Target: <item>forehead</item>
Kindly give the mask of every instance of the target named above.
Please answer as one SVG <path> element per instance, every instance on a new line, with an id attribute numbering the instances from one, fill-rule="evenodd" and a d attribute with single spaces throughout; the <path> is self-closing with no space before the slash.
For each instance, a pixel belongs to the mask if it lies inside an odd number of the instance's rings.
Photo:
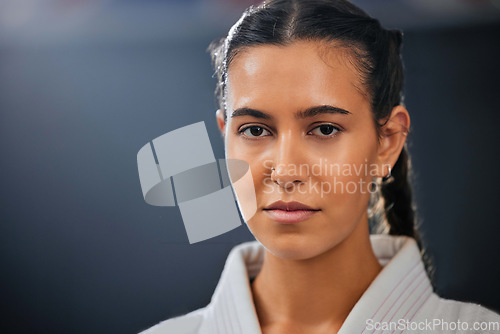
<path id="1" fill-rule="evenodd" d="M 333 44 L 326 45 L 310 41 L 299 41 L 286 46 L 264 45 L 251 47 L 240 52 L 234 59 L 229 68 L 227 88 L 228 108 L 237 108 L 249 103 L 268 104 L 274 101 L 281 103 L 286 101 L 297 106 L 307 107 L 311 104 L 323 104 L 352 105 L 367 103 L 366 95 L 360 81 L 359 75 L 352 64 L 349 54 L 345 48 L 337 47 Z"/>

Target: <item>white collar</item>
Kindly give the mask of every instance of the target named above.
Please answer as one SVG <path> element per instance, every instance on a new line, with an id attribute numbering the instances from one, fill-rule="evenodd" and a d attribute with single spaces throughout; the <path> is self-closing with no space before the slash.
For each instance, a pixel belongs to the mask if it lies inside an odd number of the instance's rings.
<path id="1" fill-rule="evenodd" d="M 414 239 L 405 236 L 371 235 L 370 238 L 374 252 L 379 261 L 384 267 L 352 309 L 338 333 L 369 333 L 365 328 L 368 318 L 374 321 L 396 321 L 400 319 L 411 321 L 417 312 L 433 293 L 432 287 L 425 270 L 418 247 Z M 211 333 L 232 334 L 255 334 L 261 332 L 253 301 L 249 279 L 255 277 L 261 268 L 265 250 L 259 242 L 254 241 L 241 244 L 233 248 L 228 257 L 223 271 L 205 315 L 205 325 L 209 328 Z"/>

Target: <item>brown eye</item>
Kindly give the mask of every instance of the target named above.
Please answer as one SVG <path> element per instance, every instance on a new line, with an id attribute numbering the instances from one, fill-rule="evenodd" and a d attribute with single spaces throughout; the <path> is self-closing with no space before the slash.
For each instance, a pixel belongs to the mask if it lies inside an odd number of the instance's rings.
<path id="1" fill-rule="evenodd" d="M 262 137 L 270 134 L 269 131 L 264 128 L 260 126 L 249 126 L 242 130 L 241 133 L 248 137 Z"/>
<path id="2" fill-rule="evenodd" d="M 250 130 L 250 133 L 254 136 L 260 136 L 263 132 L 263 128 L 259 127 L 252 127 L 248 130 Z"/>
<path id="3" fill-rule="evenodd" d="M 334 131 L 334 127 L 330 125 L 323 125 L 319 127 L 322 134 L 326 135 L 330 135 Z"/>
<path id="4" fill-rule="evenodd" d="M 330 124 L 323 124 L 315 128 L 310 132 L 313 134 L 319 136 L 330 136 L 334 135 L 339 131 L 341 131 L 338 128 Z"/>

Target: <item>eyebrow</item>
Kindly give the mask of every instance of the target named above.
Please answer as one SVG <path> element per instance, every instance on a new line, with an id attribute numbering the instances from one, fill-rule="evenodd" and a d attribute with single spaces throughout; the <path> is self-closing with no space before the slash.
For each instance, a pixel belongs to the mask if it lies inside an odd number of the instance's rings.
<path id="1" fill-rule="evenodd" d="M 294 115 L 296 119 L 304 119 L 313 117 L 322 114 L 336 114 L 351 115 L 352 113 L 344 109 L 337 107 L 329 105 L 323 105 L 319 106 L 314 106 L 306 109 L 302 111 L 296 112 Z M 265 119 L 274 119 L 271 115 L 258 110 L 246 107 L 242 107 L 237 109 L 231 114 L 231 118 L 241 116 L 251 116 L 256 118 Z"/>

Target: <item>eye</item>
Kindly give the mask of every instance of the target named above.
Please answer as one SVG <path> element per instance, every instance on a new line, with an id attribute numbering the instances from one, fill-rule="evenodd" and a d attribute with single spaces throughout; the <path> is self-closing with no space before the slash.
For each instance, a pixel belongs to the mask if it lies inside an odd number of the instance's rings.
<path id="1" fill-rule="evenodd" d="M 270 135 L 270 132 L 264 128 L 260 126 L 252 125 L 254 126 L 249 126 L 244 128 L 237 133 L 239 133 L 251 138 L 254 137 L 262 137 Z"/>
<path id="2" fill-rule="evenodd" d="M 318 136 L 322 137 L 326 137 L 335 136 L 337 133 L 341 131 L 340 129 L 331 124 L 321 124 L 313 129 L 308 133 Z"/>

